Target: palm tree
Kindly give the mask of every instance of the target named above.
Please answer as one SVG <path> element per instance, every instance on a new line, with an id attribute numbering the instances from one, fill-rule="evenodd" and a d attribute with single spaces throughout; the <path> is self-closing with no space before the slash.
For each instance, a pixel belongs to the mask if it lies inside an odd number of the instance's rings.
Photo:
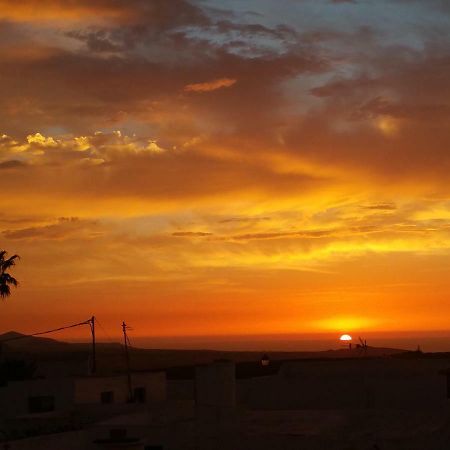
<path id="1" fill-rule="evenodd" d="M 8 258 L 7 257 L 8 252 L 4 250 L 0 250 L 0 297 L 3 299 L 10 296 L 11 292 L 10 286 L 18 286 L 18 281 L 7 272 L 8 270 L 16 264 L 16 260 L 19 259 L 19 255 L 14 255 Z"/>

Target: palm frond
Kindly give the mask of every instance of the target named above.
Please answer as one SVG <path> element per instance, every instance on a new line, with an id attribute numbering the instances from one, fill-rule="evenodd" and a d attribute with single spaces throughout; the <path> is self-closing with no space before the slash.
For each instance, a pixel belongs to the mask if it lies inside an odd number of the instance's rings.
<path id="1" fill-rule="evenodd" d="M 6 258 L 8 253 L 4 250 L 0 250 L 0 298 L 3 299 L 11 295 L 11 291 L 10 286 L 17 286 L 18 282 L 15 278 L 8 273 L 6 271 L 12 267 L 16 264 L 16 260 L 19 259 L 19 256 L 15 254 L 8 258 Z"/>
<path id="2" fill-rule="evenodd" d="M 2 267 L 2 271 L 6 271 L 7 270 L 16 264 L 16 259 L 17 259 L 21 258 L 17 255 L 14 255 L 9 258 L 3 261 L 1 265 Z"/>
<path id="3" fill-rule="evenodd" d="M 0 275 L 0 283 L 4 284 L 8 284 L 16 286 L 18 285 L 18 281 L 8 273 L 4 273 Z"/>
<path id="4" fill-rule="evenodd" d="M 7 284 L 2 284 L 1 282 L 0 287 L 0 297 L 1 299 L 5 299 L 6 297 L 10 296 L 11 293 L 10 288 Z"/>

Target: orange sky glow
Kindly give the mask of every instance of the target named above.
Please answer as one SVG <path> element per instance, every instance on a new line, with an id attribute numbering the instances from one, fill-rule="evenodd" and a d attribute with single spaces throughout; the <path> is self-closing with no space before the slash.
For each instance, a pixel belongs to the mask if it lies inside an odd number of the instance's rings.
<path id="1" fill-rule="evenodd" d="M 450 65 L 449 50 L 450 10 L 444 1 L 269 1 L 170 0 L 124 1 L 0 0 L 0 182 L 1 186 L 0 247 L 22 256 L 14 272 L 21 285 L 0 308 L 0 332 L 15 330 L 28 333 L 84 320 L 95 314 L 112 337 L 120 336 L 120 322 L 127 320 L 135 337 L 291 335 L 329 333 L 412 332 L 447 330 L 450 311 Z M 84 338 L 84 330 L 75 330 L 64 337 Z"/>

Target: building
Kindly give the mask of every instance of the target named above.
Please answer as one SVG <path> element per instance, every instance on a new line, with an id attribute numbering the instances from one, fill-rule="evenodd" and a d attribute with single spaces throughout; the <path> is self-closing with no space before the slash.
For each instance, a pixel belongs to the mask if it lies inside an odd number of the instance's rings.
<path id="1" fill-rule="evenodd" d="M 34 401 L 48 407 L 49 399 L 35 400 L 55 393 L 54 411 L 32 413 L 28 410 L 24 416 L 15 416 L 23 423 L 34 420 L 42 435 L 46 421 L 60 426 L 60 430 L 50 429 L 46 435 L 10 442 L 10 450 L 38 450 L 42 449 L 89 450 L 113 449 L 132 450 L 288 450 L 316 450 L 324 448 L 331 450 L 448 450 L 450 446 L 450 407 L 447 395 L 446 358 L 389 358 L 275 361 L 264 367 L 260 362 L 237 364 L 223 360 L 201 366 L 168 371 L 167 398 L 165 394 L 165 378 L 157 374 L 133 374 L 132 386 L 146 389 L 140 392 L 142 403 L 127 403 L 128 383 L 126 376 L 110 377 L 80 377 L 55 383 L 53 387 L 44 380 L 22 384 L 26 388 L 21 398 L 19 383 L 10 390 L 10 402 L 19 399 L 16 412 L 35 406 Z M 64 428 L 64 417 L 73 425 L 82 418 L 77 428 Z"/>
<path id="2" fill-rule="evenodd" d="M 127 375 L 105 376 L 93 376 L 58 378 L 39 379 L 11 382 L 5 387 L 0 388 L 0 421 L 11 439 L 16 439 L 36 435 L 67 431 L 79 431 L 98 421 L 122 414 L 159 407 L 166 399 L 166 381 L 164 372 L 149 372 L 131 374 L 132 401 L 130 401 L 130 392 Z"/>

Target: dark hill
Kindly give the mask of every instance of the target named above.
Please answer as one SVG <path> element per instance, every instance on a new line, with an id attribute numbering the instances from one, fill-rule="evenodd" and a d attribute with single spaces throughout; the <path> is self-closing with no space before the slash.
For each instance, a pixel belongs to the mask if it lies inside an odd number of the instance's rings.
<path id="1" fill-rule="evenodd" d="M 3 351 L 12 352 L 10 351 L 17 352 L 35 353 L 61 351 L 69 348 L 70 344 L 52 339 L 39 337 L 28 336 L 14 331 L 11 331 L 0 335 L 0 343 L 3 347 Z"/>

